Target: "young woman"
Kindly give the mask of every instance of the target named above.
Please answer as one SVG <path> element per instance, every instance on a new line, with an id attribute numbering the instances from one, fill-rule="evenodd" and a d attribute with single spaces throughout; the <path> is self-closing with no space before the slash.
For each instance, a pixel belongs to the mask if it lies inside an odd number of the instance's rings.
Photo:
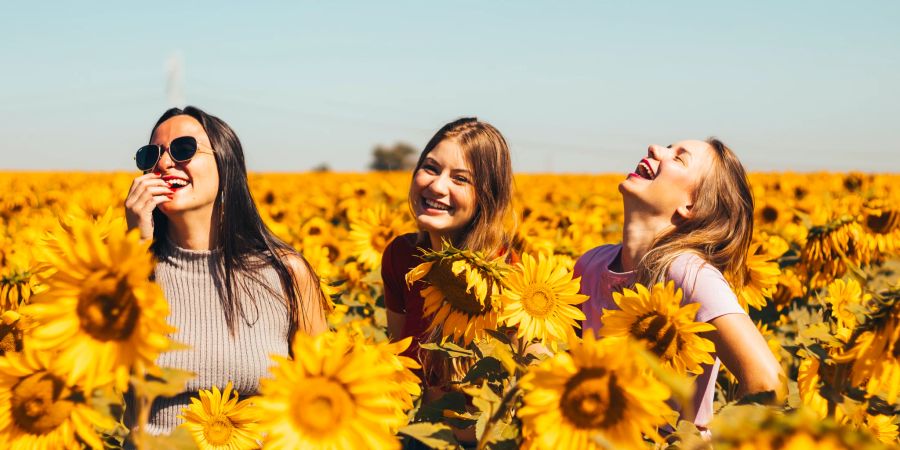
<path id="1" fill-rule="evenodd" d="M 158 260 L 154 276 L 161 286 L 170 305 L 169 323 L 178 329 L 171 338 L 191 348 L 166 353 L 159 356 L 158 365 L 197 373 L 181 395 L 156 400 L 152 406 L 147 432 L 151 434 L 167 434 L 181 421 L 176 418 L 198 390 L 225 386 L 230 380 L 242 396 L 256 394 L 260 377 L 267 376 L 271 354 L 288 355 L 291 338 L 298 332 L 316 334 L 326 329 L 324 311 L 327 306 L 316 277 L 302 256 L 272 234 L 262 221 L 249 191 L 242 147 L 236 134 L 225 122 L 194 107 L 174 108 L 165 112 L 153 128 L 149 144 L 140 148 L 135 157 L 138 168 L 146 172 L 134 180 L 125 202 L 126 216 L 129 228 L 139 228 L 143 239 L 153 239 L 151 248 Z"/>
<path id="2" fill-rule="evenodd" d="M 480 251 L 487 255 L 500 255 L 509 253 L 512 235 L 508 227 L 512 209 L 512 195 L 513 179 L 510 156 L 506 141 L 496 128 L 475 118 L 463 118 L 444 125 L 430 140 L 422 152 L 415 167 L 409 193 L 409 204 L 421 232 L 396 237 L 383 252 L 382 273 L 389 336 L 395 340 L 413 336 L 413 343 L 404 355 L 420 360 L 418 346 L 428 337 L 424 334 L 430 319 L 422 316 L 423 299 L 420 294 L 423 284 L 418 282 L 408 287 L 404 279 L 408 271 L 421 263 L 419 248 L 441 250 L 442 238 L 458 248 Z"/>
<path id="3" fill-rule="evenodd" d="M 769 391 L 781 393 L 784 388 L 780 380 L 781 369 L 756 327 L 741 307 L 723 274 L 729 275 L 737 290 L 744 284 L 744 268 L 753 228 L 753 200 L 743 166 L 729 148 L 715 138 L 704 141 L 684 141 L 665 147 L 651 145 L 647 155 L 619 186 L 624 205 L 623 239 L 621 244 L 603 246 L 590 250 L 577 261 L 574 274 L 581 277 L 581 292 L 591 297 L 582 307 L 586 315 L 585 332 L 602 328 L 603 309 L 618 309 L 611 294 L 637 283 L 649 286 L 664 280 L 673 280 L 684 293 L 682 304 L 697 303 L 701 305 L 695 320 L 712 324 L 716 328 L 705 335 L 715 344 L 717 357 L 696 380 L 696 392 L 692 409 L 681 411 L 682 417 L 703 428 L 712 418 L 712 403 L 720 360 L 735 374 L 740 383 L 741 394 Z"/>

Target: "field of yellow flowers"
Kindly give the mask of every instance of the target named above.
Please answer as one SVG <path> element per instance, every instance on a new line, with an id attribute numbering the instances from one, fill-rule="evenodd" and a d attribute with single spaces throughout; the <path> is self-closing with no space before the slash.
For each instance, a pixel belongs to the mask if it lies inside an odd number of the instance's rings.
<path id="1" fill-rule="evenodd" d="M 516 241 L 523 260 L 515 265 L 451 248 L 428 254 L 407 280 L 425 280 L 426 311 L 432 311 L 443 340 L 422 347 L 447 364 L 452 388 L 437 400 L 425 402 L 415 362 L 400 355 L 409 341 L 387 342 L 380 272 L 381 251 L 394 236 L 416 230 L 407 207 L 408 173 L 334 174 L 251 174 L 251 188 L 265 220 L 276 234 L 302 252 L 315 269 L 335 306 L 328 319 L 335 331 L 313 338 L 299 335 L 293 344 L 296 360 L 276 358 L 258 396 L 240 399 L 230 385 L 202 391 L 182 415 L 186 423 L 168 438 L 128 432 L 122 425 L 122 393 L 129 389 L 136 395 L 138 422 L 155 397 L 176 395 L 189 375 L 155 365 L 158 354 L 178 347 L 168 339 L 167 303 L 151 278 L 154 261 L 136 234 L 126 234 L 122 204 L 134 174 L 52 173 L 0 173 L 0 448 L 31 449 L 139 447 L 224 449 L 365 448 L 458 448 L 467 428 L 471 435 L 465 445 L 481 449 L 536 448 L 573 449 L 648 448 L 723 449 L 896 448 L 900 418 L 900 210 L 900 175 L 836 174 L 752 174 L 756 206 L 755 237 L 746 269 L 750 282 L 738 295 L 784 368 L 789 392 L 785 398 L 736 398 L 736 380 L 724 370 L 720 375 L 711 438 L 676 417 L 666 399 L 691 399 L 691 379 L 710 358 L 711 343 L 697 334 L 705 329 L 678 301 L 681 294 L 670 285 L 638 286 L 615 296 L 644 308 L 617 318 L 619 331 L 579 338 L 574 331 L 583 300 L 571 271 L 578 256 L 594 246 L 618 241 L 621 231 L 620 176 L 518 175 Z M 669 332 L 651 333 L 634 323 L 651 320 Z M 528 343 L 541 343 L 550 353 L 527 352 Z"/>

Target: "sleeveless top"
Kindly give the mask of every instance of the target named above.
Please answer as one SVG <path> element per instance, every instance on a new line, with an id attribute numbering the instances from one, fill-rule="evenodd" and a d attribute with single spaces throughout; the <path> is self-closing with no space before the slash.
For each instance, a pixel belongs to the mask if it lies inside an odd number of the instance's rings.
<path id="1" fill-rule="evenodd" d="M 692 303 L 701 303 L 694 321 L 707 322 L 726 314 L 747 314 L 740 305 L 734 293 L 720 271 L 695 254 L 685 253 L 675 258 L 668 271 L 668 279 L 675 281 L 675 286 L 683 290 L 682 306 Z M 618 244 L 600 246 L 589 251 L 579 258 L 575 266 L 575 276 L 581 276 L 581 293 L 590 297 L 581 307 L 587 318 L 583 324 L 585 330 L 599 330 L 602 326 L 603 309 L 620 309 L 613 300 L 612 294 L 632 285 L 635 280 L 635 272 L 617 273 L 608 268 L 620 253 L 622 246 Z M 695 380 L 694 411 L 681 411 L 688 418 L 693 417 L 693 422 L 700 427 L 705 427 L 713 417 L 713 401 L 717 376 L 721 362 L 714 353 L 714 364 L 703 366 L 704 371 Z"/>
<path id="2" fill-rule="evenodd" d="M 185 392 L 173 397 L 156 399 L 153 403 L 146 431 L 152 435 L 169 434 L 183 420 L 176 418 L 201 388 L 207 390 L 215 386 L 222 389 L 230 380 L 241 398 L 257 394 L 260 378 L 269 376 L 270 354 L 288 356 L 288 335 L 290 323 L 287 307 L 284 302 L 280 279 L 272 267 L 263 264 L 257 271 L 258 281 L 244 279 L 245 290 L 238 287 L 234 297 L 243 306 L 244 318 L 238 314 L 234 336 L 229 333 L 220 291 L 225 285 L 220 250 L 203 251 L 183 249 L 170 244 L 162 253 L 156 266 L 155 276 L 164 293 L 171 310 L 167 322 L 178 330 L 170 338 L 191 348 L 162 353 L 157 360 L 157 365 L 193 372 L 197 376 L 186 383 Z M 133 399 L 126 395 L 127 410 L 132 410 Z M 126 417 L 126 424 L 133 427 L 134 417 Z"/>

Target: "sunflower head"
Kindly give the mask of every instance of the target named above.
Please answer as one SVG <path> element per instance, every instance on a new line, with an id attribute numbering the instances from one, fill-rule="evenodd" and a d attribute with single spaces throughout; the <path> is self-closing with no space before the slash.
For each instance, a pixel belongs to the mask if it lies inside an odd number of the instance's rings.
<path id="1" fill-rule="evenodd" d="M 262 441 L 262 436 L 258 430 L 257 423 L 259 414 L 248 400 L 239 401 L 238 393 L 234 390 L 230 381 L 221 392 L 215 385 L 211 390 L 199 390 L 199 398 L 192 398 L 189 406 L 182 409 L 182 413 L 180 417 L 186 421 L 179 426 L 188 429 L 198 447 L 202 450 L 213 450 L 224 448 L 231 450 L 248 450 L 258 448 L 258 441 Z"/>
<path id="2" fill-rule="evenodd" d="M 583 341 L 574 341 L 569 353 L 559 353 L 535 367 L 521 379 L 524 405 L 517 413 L 523 421 L 523 434 L 530 437 L 539 448 L 567 448 L 588 449 L 611 448 L 640 448 L 643 444 L 642 434 L 656 440 L 660 439 L 655 427 L 664 424 L 673 413 L 665 401 L 670 395 L 669 389 L 652 376 L 643 359 L 634 357 L 635 353 L 644 351 L 628 338 L 596 340 L 590 332 Z M 607 442 L 604 448 L 598 442 Z"/>
<path id="3" fill-rule="evenodd" d="M 358 217 L 350 222 L 349 247 L 360 263 L 371 271 L 379 268 L 382 254 L 387 246 L 393 238 L 411 229 L 412 225 L 407 219 L 405 215 L 394 213 L 380 203 L 376 208 L 363 210 Z"/>
<path id="4" fill-rule="evenodd" d="M 27 347 L 20 353 L 8 353 L 0 358 L 0 440 L 6 448 L 31 449 L 79 448 L 78 440 L 82 441 L 94 448 L 100 448 L 102 444 L 94 428 L 111 431 L 115 426 L 114 422 L 93 409 L 90 392 L 84 390 L 80 383 L 70 384 L 51 352 L 39 352 Z"/>
<path id="5" fill-rule="evenodd" d="M 47 289 L 31 297 L 30 304 L 22 307 L 21 312 L 34 320 L 34 326 L 29 332 L 31 345 L 44 350 L 61 350 L 60 360 L 69 367 L 72 379 L 86 375 L 85 382 L 89 388 L 114 379 L 118 388 L 125 391 L 129 374 L 133 370 L 155 370 L 155 359 L 159 352 L 169 347 L 168 333 L 174 331 L 165 321 L 169 308 L 158 285 L 149 280 L 155 262 L 148 249 L 149 242 L 142 243 L 136 229 L 126 234 L 123 228 L 110 228 L 91 221 L 72 219 L 42 247 L 45 262 L 50 268 L 42 278 Z"/>
<path id="6" fill-rule="evenodd" d="M 426 251 L 422 257 L 425 262 L 415 267 L 406 275 L 408 285 L 422 280 L 428 285 L 421 291 L 424 298 L 423 315 L 434 317 L 427 331 L 440 330 L 442 338 L 462 340 L 466 346 L 475 338 L 484 338 L 484 329 L 495 329 L 502 305 L 500 299 L 501 281 L 508 269 L 502 259 L 487 260 L 478 252 L 458 250 L 448 245 L 440 252 Z"/>
<path id="7" fill-rule="evenodd" d="M 255 399 L 261 410 L 261 426 L 270 432 L 266 438 L 266 449 L 318 448 L 352 449 L 357 448 L 398 448 L 395 432 L 408 421 L 406 412 L 412 407 L 411 383 L 418 386 L 418 378 L 408 370 L 415 364 L 397 355 L 410 342 L 376 345 L 345 330 L 312 337 L 302 334 L 297 335 L 293 344 L 294 355 L 303 355 L 295 360 L 274 356 L 277 364 L 272 370 L 273 378 L 261 380 L 261 396 Z"/>
<path id="8" fill-rule="evenodd" d="M 715 330 L 711 324 L 693 321 L 701 304 L 694 303 L 681 306 L 682 292 L 680 288 L 676 290 L 673 280 L 665 284 L 659 283 L 649 289 L 639 284 L 635 285 L 635 290 L 625 289 L 620 293 L 614 293 L 613 298 L 620 310 L 604 310 L 602 335 L 612 337 L 628 337 L 645 343 L 650 352 L 656 355 L 664 365 L 681 374 L 692 373 L 698 374 L 703 372 L 702 364 L 712 364 L 714 361 L 711 355 L 715 350 L 713 343 L 698 333 Z"/>
<path id="9" fill-rule="evenodd" d="M 564 262 L 554 256 L 548 257 L 540 253 L 537 259 L 528 254 L 524 254 L 522 260 L 505 280 L 505 286 L 501 299 L 503 303 L 503 312 L 500 318 L 506 325 L 518 328 L 517 336 L 528 342 L 536 339 L 556 349 L 557 342 L 564 342 L 574 335 L 573 329 L 579 327 L 578 321 L 586 319 L 584 313 L 575 306 L 587 300 L 588 296 L 579 294 L 580 278 L 573 279 Z"/>

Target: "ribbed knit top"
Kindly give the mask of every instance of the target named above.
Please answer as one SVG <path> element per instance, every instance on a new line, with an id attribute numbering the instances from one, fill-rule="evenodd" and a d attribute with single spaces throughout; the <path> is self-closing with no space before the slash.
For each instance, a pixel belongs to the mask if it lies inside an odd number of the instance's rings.
<path id="1" fill-rule="evenodd" d="M 245 318 L 238 317 L 235 335 L 229 333 L 220 291 L 225 286 L 220 250 L 205 251 L 187 250 L 171 245 L 162 252 L 156 267 L 155 276 L 167 299 L 171 310 L 168 322 L 178 330 L 170 337 L 177 342 L 188 345 L 190 349 L 163 353 L 158 359 L 158 365 L 194 372 L 198 375 L 187 383 L 185 392 L 175 397 L 157 399 L 153 404 L 148 425 L 147 432 L 154 435 L 170 433 L 182 420 L 176 417 L 200 389 L 223 388 L 230 380 L 242 398 L 258 393 L 260 378 L 268 376 L 268 368 L 272 365 L 270 354 L 288 355 L 289 312 L 281 297 L 283 293 L 277 272 L 269 265 L 258 269 L 259 280 L 269 287 L 252 280 L 244 280 L 247 289 L 236 289 L 236 299 L 243 305 Z"/>

